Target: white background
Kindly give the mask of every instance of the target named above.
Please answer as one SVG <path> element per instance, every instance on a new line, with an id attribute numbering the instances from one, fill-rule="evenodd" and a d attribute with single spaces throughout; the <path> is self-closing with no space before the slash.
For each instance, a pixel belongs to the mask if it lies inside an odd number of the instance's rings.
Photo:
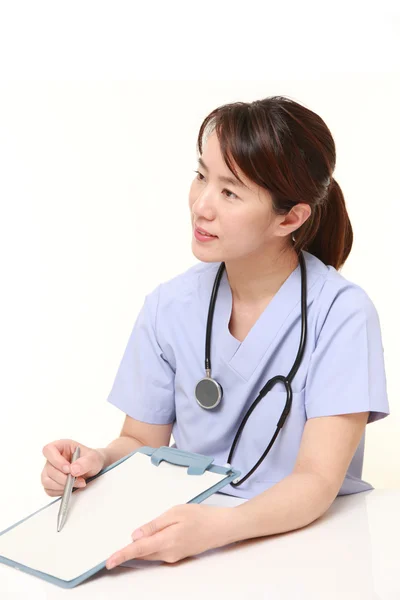
<path id="1" fill-rule="evenodd" d="M 0 530 L 49 501 L 41 487 L 42 447 L 51 440 L 66 436 L 98 448 L 118 436 L 124 415 L 106 401 L 132 327 L 145 295 L 161 281 L 169 279 L 197 262 L 191 252 L 191 231 L 187 197 L 196 164 L 195 141 L 201 121 L 216 105 L 239 100 L 250 101 L 271 95 L 286 95 L 312 109 L 325 120 L 336 141 L 337 163 L 334 175 L 343 190 L 354 231 L 354 247 L 341 274 L 365 288 L 378 310 L 382 328 L 391 416 L 368 426 L 363 477 L 377 488 L 400 488 L 400 411 L 397 391 L 399 323 L 398 239 L 399 221 L 399 16 L 387 2 L 349 2 L 322 9 L 319 2 L 283 6 L 280 13 L 266 2 L 176 3 L 152 3 L 146 8 L 134 2 L 13 2 L 0 5 L 0 282 L 0 463 L 1 469 Z"/>

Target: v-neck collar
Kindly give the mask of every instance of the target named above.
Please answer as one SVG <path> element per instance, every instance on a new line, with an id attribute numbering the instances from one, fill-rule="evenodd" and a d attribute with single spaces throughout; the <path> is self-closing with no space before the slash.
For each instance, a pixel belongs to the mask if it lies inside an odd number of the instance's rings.
<path id="1" fill-rule="evenodd" d="M 299 263 L 281 286 L 268 304 L 242 342 L 236 339 L 229 331 L 229 325 L 232 309 L 232 293 L 225 269 L 222 276 L 218 292 L 213 321 L 213 329 L 218 327 L 218 347 L 214 351 L 220 354 L 226 363 L 244 379 L 248 380 L 259 365 L 260 362 L 288 318 L 294 319 L 301 311 L 301 268 Z M 307 310 L 312 302 L 315 289 L 315 283 L 322 274 L 322 270 L 312 268 L 315 257 L 307 252 L 303 252 L 306 264 L 307 280 Z"/>

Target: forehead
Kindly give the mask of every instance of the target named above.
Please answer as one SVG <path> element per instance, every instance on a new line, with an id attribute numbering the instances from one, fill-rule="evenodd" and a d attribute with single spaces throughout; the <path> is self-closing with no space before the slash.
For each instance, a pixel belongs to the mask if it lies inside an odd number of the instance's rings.
<path id="1" fill-rule="evenodd" d="M 203 145 L 203 152 L 201 156 L 198 160 L 200 166 L 207 171 L 213 173 L 221 182 L 236 186 L 244 191 L 255 191 L 257 186 L 247 178 L 236 163 L 231 159 L 234 168 L 240 178 L 240 180 L 232 173 L 225 161 L 221 151 L 220 144 L 216 133 L 214 131 L 205 141 Z"/>

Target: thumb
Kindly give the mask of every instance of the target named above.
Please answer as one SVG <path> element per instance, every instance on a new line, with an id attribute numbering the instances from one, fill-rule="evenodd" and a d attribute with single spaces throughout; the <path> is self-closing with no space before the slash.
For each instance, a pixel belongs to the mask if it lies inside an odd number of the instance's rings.
<path id="1" fill-rule="evenodd" d="M 132 541 L 135 541 L 143 537 L 151 536 L 160 531 L 171 525 L 179 522 L 180 518 L 178 512 L 173 508 L 164 513 L 160 516 L 145 524 L 139 528 L 134 531 L 131 535 Z"/>
<path id="2" fill-rule="evenodd" d="M 102 466 L 102 458 L 99 453 L 93 450 L 88 453 L 72 463 L 71 468 L 71 473 L 74 477 L 79 476 L 83 476 L 90 477 L 95 475 L 101 470 Z"/>

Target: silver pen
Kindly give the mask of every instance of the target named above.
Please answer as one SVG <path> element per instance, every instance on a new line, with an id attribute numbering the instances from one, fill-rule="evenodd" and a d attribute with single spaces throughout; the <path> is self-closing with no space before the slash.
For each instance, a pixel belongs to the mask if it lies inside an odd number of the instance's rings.
<path id="1" fill-rule="evenodd" d="M 60 505 L 57 521 L 57 532 L 61 531 L 62 527 L 63 527 L 66 520 L 67 515 L 72 491 L 76 478 L 69 473 L 66 482 L 63 494 Z M 71 464 L 75 461 L 80 458 L 80 448 L 81 447 L 77 446 L 74 452 L 72 457 Z"/>

